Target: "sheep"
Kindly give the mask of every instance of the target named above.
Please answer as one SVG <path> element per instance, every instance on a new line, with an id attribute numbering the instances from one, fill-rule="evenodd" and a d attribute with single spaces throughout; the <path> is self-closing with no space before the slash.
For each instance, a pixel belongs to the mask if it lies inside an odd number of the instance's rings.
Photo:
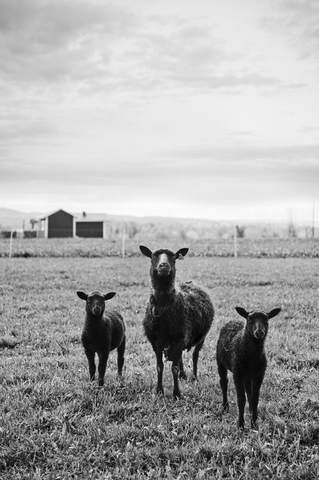
<path id="1" fill-rule="evenodd" d="M 232 372 L 237 394 L 237 399 L 239 412 L 238 423 L 238 427 L 244 429 L 244 409 L 246 401 L 245 390 L 248 399 L 251 416 L 251 428 L 257 428 L 257 410 L 260 390 L 266 369 L 267 361 L 264 349 L 264 345 L 268 330 L 268 320 L 279 314 L 282 309 L 276 308 L 266 313 L 259 311 L 247 312 L 244 308 L 236 307 L 237 312 L 246 319 L 246 325 L 241 321 L 231 321 L 224 325 L 221 329 L 217 344 L 217 353 L 216 355 L 218 370 L 223 397 L 223 412 L 229 412 L 229 406 L 227 392 L 228 382 L 227 373 L 228 369 Z"/>
<path id="2" fill-rule="evenodd" d="M 118 374 L 121 378 L 124 361 L 124 355 L 126 343 L 125 326 L 123 319 L 120 313 L 112 309 L 105 310 L 105 301 L 114 297 L 117 293 L 113 292 L 102 294 L 97 291 L 87 294 L 81 291 L 76 291 L 79 298 L 86 301 L 86 316 L 81 338 L 82 343 L 88 361 L 90 378 L 94 380 L 96 371 L 95 360 L 94 360 L 96 352 L 99 358 L 98 371 L 98 382 L 99 386 L 103 386 L 106 367 L 107 362 L 110 351 L 117 349 L 117 356 Z"/>
<path id="3" fill-rule="evenodd" d="M 186 379 L 182 358 L 182 353 L 184 349 L 190 350 L 194 346 L 193 357 L 193 378 L 197 379 L 197 366 L 199 354 L 214 317 L 214 309 L 210 298 L 206 292 L 189 282 L 175 286 L 175 278 L 176 272 L 175 263 L 176 259 L 183 259 L 189 248 L 183 248 L 174 253 L 167 249 L 160 249 L 153 252 L 145 246 L 140 246 L 141 253 L 151 259 L 150 273 L 152 288 L 151 294 L 146 309 L 145 316 L 143 321 L 144 333 L 151 344 L 156 356 L 157 364 L 157 393 L 164 393 L 163 386 L 163 351 L 167 360 L 172 361 L 172 372 L 174 384 L 173 393 L 174 398 L 181 397 L 178 378 Z"/>

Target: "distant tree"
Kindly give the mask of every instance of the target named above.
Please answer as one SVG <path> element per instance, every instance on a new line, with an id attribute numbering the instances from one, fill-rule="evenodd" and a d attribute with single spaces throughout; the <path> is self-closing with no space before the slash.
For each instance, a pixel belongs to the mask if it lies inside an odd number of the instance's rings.
<path id="1" fill-rule="evenodd" d="M 182 240 L 186 240 L 187 239 L 187 235 L 185 231 L 182 229 L 180 231 L 180 237 Z"/>
<path id="2" fill-rule="evenodd" d="M 127 225 L 127 230 L 129 238 L 133 238 L 138 232 L 139 230 L 137 224 L 134 222 L 129 222 Z"/>
<path id="3" fill-rule="evenodd" d="M 241 226 L 236 225 L 236 230 L 237 238 L 244 238 L 245 234 L 245 228 L 244 226 L 240 227 Z"/>
<path id="4" fill-rule="evenodd" d="M 293 238 L 297 237 L 297 232 L 295 227 L 292 221 L 290 221 L 290 223 L 288 225 L 288 236 L 289 238 Z"/>
<path id="5" fill-rule="evenodd" d="M 34 228 L 35 224 L 39 223 L 38 222 L 38 220 L 34 219 L 30 219 L 29 221 L 32 227 L 32 231 Z"/>

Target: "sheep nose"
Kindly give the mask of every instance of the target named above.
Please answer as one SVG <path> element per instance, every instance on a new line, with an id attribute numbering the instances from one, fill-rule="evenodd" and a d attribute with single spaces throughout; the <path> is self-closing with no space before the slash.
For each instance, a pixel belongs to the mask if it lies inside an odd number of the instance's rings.
<path id="1" fill-rule="evenodd" d="M 170 266 L 167 262 L 163 262 L 159 264 L 158 269 L 161 270 L 170 270 Z"/>
<path id="2" fill-rule="evenodd" d="M 168 276 L 170 274 L 171 268 L 168 262 L 162 262 L 158 265 L 157 269 L 158 275 L 163 276 Z"/>
<path id="3" fill-rule="evenodd" d="M 264 330 L 262 329 L 257 329 L 254 334 L 256 338 L 256 339 L 260 340 L 263 339 L 263 338 L 265 334 Z"/>
<path id="4" fill-rule="evenodd" d="M 93 314 L 96 315 L 100 315 L 101 311 L 101 307 L 97 306 L 94 306 L 92 310 Z"/>

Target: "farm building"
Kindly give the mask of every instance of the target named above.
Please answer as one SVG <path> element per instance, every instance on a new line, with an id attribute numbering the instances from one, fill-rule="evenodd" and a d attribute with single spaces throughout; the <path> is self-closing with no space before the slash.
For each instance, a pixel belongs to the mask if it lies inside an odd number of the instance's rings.
<path id="1" fill-rule="evenodd" d="M 110 221 L 107 221 L 107 216 L 102 214 L 86 214 L 86 212 L 83 212 L 81 217 L 76 217 L 76 236 L 80 237 L 91 238 L 106 238 L 107 234 L 107 225 Z"/>
<path id="2" fill-rule="evenodd" d="M 45 238 L 54 238 L 61 237 L 59 238 L 68 237 L 74 237 L 75 227 L 75 217 L 61 209 L 53 213 L 52 213 L 41 219 L 41 231 L 43 231 Z"/>
<path id="3" fill-rule="evenodd" d="M 61 209 L 48 215 L 40 220 L 37 236 L 46 238 L 69 237 L 100 238 L 106 238 L 110 233 L 110 229 L 111 227 L 109 217 L 105 214 L 87 214 L 85 213 L 73 215 Z"/>

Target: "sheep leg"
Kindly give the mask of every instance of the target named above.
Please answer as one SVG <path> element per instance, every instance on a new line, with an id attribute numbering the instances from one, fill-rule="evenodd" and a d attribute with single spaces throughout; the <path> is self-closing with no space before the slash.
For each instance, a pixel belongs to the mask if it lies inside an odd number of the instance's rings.
<path id="1" fill-rule="evenodd" d="M 163 370 L 164 368 L 162 354 L 162 348 L 161 348 L 157 346 L 157 347 L 154 348 L 156 354 L 157 364 L 157 372 L 158 376 L 157 389 L 157 393 L 164 393 L 163 386 Z"/>
<path id="2" fill-rule="evenodd" d="M 219 378 L 220 376 L 220 385 L 222 390 L 223 400 L 222 404 L 224 413 L 229 411 L 229 405 L 227 392 L 228 388 L 228 379 L 227 368 L 225 368 L 217 359 Z"/>
<path id="3" fill-rule="evenodd" d="M 234 376 L 234 381 L 236 389 L 237 395 L 237 400 L 239 412 L 238 423 L 238 427 L 242 429 L 244 428 L 244 410 L 246 401 L 245 390 L 245 386 L 244 381 L 240 378 L 236 378 L 236 376 Z"/>
<path id="4" fill-rule="evenodd" d="M 95 355 L 95 352 L 91 351 L 92 350 L 85 349 L 85 353 L 88 361 L 89 369 L 90 379 L 92 382 L 95 378 L 95 376 L 96 368 L 94 359 Z"/>
<path id="5" fill-rule="evenodd" d="M 180 364 L 179 369 L 180 367 L 180 371 L 179 375 L 180 379 L 186 380 L 187 378 L 187 376 L 185 372 L 182 358 L 181 356 Z"/>
<path id="6" fill-rule="evenodd" d="M 251 412 L 252 415 L 251 420 L 251 427 L 253 428 L 257 428 L 258 407 L 260 389 L 263 379 L 264 378 L 256 378 L 258 379 L 253 379 L 252 384 L 251 405 L 252 405 Z"/>
<path id="7" fill-rule="evenodd" d="M 99 376 L 98 383 L 99 381 L 99 386 L 103 386 L 104 384 L 104 379 L 107 362 L 109 354 L 109 352 L 108 351 L 105 351 L 98 353 L 99 357 L 99 363 L 98 368 Z"/>
<path id="8" fill-rule="evenodd" d="M 250 378 L 246 378 L 245 381 L 245 388 L 246 394 L 249 404 L 249 408 L 250 412 L 252 412 L 252 408 L 251 391 L 251 383 L 252 383 Z"/>
<path id="9" fill-rule="evenodd" d="M 121 378 L 122 374 L 122 372 L 124 361 L 124 355 L 126 344 L 126 338 L 124 335 L 124 337 L 121 344 L 120 345 L 117 349 L 118 358 L 117 359 L 118 370 L 118 374 Z"/>
<path id="10" fill-rule="evenodd" d="M 195 346 L 193 353 L 193 375 L 194 379 L 197 379 L 197 367 L 199 355 L 199 351 L 202 349 L 204 342 L 204 340 L 203 340 Z"/>
<path id="11" fill-rule="evenodd" d="M 179 387 L 179 380 L 178 380 L 180 369 L 179 371 L 181 361 L 182 359 L 182 350 L 178 350 L 173 352 L 172 359 L 172 371 L 174 384 L 173 395 L 175 398 L 179 398 L 181 395 Z"/>

